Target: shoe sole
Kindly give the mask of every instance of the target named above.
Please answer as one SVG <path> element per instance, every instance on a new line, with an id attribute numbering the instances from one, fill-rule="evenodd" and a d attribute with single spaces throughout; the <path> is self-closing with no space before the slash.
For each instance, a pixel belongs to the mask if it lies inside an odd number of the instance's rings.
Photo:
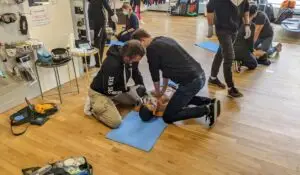
<path id="1" fill-rule="evenodd" d="M 239 98 L 243 97 L 243 95 L 237 96 L 233 96 L 229 94 L 228 93 L 227 97 L 234 98 Z"/>
<path id="2" fill-rule="evenodd" d="M 222 87 L 216 84 L 209 82 L 207 83 L 211 86 L 217 87 L 222 89 L 226 89 L 226 87 Z"/>
<path id="3" fill-rule="evenodd" d="M 221 113 L 221 105 L 220 100 L 216 100 L 217 106 L 217 117 L 219 117 Z"/>
<path id="4" fill-rule="evenodd" d="M 214 127 L 217 121 L 218 107 L 218 101 L 220 100 L 216 100 L 213 105 L 214 105 L 214 123 L 210 126 L 208 127 L 210 128 Z"/>

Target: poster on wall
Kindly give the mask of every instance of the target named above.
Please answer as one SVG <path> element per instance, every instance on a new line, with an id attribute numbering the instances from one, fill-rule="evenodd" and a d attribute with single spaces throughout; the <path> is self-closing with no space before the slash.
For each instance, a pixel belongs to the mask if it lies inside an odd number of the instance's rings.
<path id="1" fill-rule="evenodd" d="M 49 24 L 50 22 L 49 12 L 47 6 L 35 6 L 30 8 L 32 22 L 32 26 L 36 27 L 37 26 L 41 26 Z"/>
<path id="2" fill-rule="evenodd" d="M 49 0 L 28 0 L 29 5 L 30 7 L 35 6 L 41 5 L 49 3 Z"/>

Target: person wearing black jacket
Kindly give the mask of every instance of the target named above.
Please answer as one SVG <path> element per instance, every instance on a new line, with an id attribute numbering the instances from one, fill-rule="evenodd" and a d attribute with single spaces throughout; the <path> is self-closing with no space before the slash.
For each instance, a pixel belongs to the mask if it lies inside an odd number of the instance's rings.
<path id="1" fill-rule="evenodd" d="M 100 53 L 100 59 L 101 61 L 104 53 L 104 50 L 105 44 L 107 37 L 106 30 L 105 25 L 106 27 L 106 20 L 104 12 L 104 9 L 106 9 L 111 20 L 116 23 L 118 22 L 118 18 L 116 14 L 115 15 L 113 11 L 106 0 L 89 0 L 88 13 L 88 14 L 90 29 L 94 30 L 94 43 L 95 47 L 99 49 Z M 99 58 L 96 58 L 96 67 L 100 67 Z M 98 57 L 98 55 L 95 56 Z"/>
<path id="2" fill-rule="evenodd" d="M 144 84 L 143 79 L 140 72 L 138 68 L 138 63 L 144 55 L 145 51 L 140 42 L 135 40 L 131 40 L 126 43 L 123 47 L 117 46 L 111 46 L 107 53 L 107 57 L 104 61 L 99 72 L 98 72 L 90 86 L 89 95 L 89 100 L 87 100 L 85 108 L 85 112 L 88 116 L 92 114 L 95 118 L 99 120 L 108 126 L 112 128 L 117 128 L 121 124 L 122 118 L 113 102 L 114 101 L 118 103 L 129 105 L 134 105 L 140 102 L 140 97 L 142 97 L 145 92 Z M 133 78 L 134 83 L 130 84 L 130 82 Z"/>
<path id="3" fill-rule="evenodd" d="M 196 95 L 203 87 L 205 84 L 205 74 L 200 64 L 185 50 L 174 40 L 170 38 L 161 36 L 161 37 L 152 38 L 149 33 L 142 29 L 138 29 L 133 33 L 132 38 L 135 39 L 140 40 L 142 44 L 147 50 L 147 58 L 152 79 L 154 83 L 154 95 L 160 102 L 160 97 L 163 96 L 168 86 L 169 79 L 179 85 L 179 87 L 171 98 L 163 114 L 163 120 L 167 123 L 171 123 L 192 118 L 199 118 L 205 116 L 209 119 L 209 125 L 210 127 L 216 122 L 217 112 L 219 108 L 218 105 L 219 101 L 215 99 L 213 100 L 209 98 L 197 96 Z M 160 80 L 160 71 L 162 71 L 163 81 L 163 86 L 161 89 Z M 196 106 L 189 106 L 194 105 Z"/>
<path id="4" fill-rule="evenodd" d="M 209 25 L 215 24 L 216 32 L 220 45 L 220 47 L 213 61 L 211 71 L 211 75 L 208 82 L 212 85 L 215 85 L 225 90 L 226 86 L 217 78 L 221 64 L 224 58 L 223 68 L 225 80 L 228 87 L 228 97 L 242 97 L 243 95 L 235 86 L 233 81 L 232 72 L 232 63 L 235 58 L 233 46 L 236 36 L 237 32 L 244 20 L 245 26 L 245 38 L 249 38 L 251 35 L 249 20 L 249 4 L 248 0 L 210 0 L 207 5 L 207 16 Z M 209 28 L 212 29 L 211 25 Z"/>

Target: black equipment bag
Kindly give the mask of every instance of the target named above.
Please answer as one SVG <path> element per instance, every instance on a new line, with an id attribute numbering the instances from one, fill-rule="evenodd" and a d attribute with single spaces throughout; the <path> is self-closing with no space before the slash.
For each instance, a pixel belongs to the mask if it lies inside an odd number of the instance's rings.
<path id="1" fill-rule="evenodd" d="M 13 135 L 18 136 L 19 136 L 25 133 L 30 125 L 30 124 L 34 125 L 38 125 L 40 126 L 44 124 L 49 118 L 50 115 L 52 115 L 58 111 L 58 109 L 56 105 L 52 103 L 48 103 L 54 106 L 55 107 L 51 109 L 46 111 L 42 114 L 35 111 L 33 105 L 29 104 L 29 102 L 26 98 L 26 103 L 27 101 L 28 105 L 10 116 L 11 131 Z M 13 128 L 19 126 L 24 125 L 22 124 L 27 124 L 27 125 L 23 131 L 19 132 L 15 132 Z"/>

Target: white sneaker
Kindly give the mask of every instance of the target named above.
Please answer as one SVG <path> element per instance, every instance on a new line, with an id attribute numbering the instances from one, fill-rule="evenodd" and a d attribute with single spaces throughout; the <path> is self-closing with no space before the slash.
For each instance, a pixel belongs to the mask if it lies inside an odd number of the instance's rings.
<path id="1" fill-rule="evenodd" d="M 87 97 L 86 100 L 84 107 L 84 111 L 85 115 L 90 116 L 92 115 L 91 108 L 91 102 L 89 97 Z"/>

